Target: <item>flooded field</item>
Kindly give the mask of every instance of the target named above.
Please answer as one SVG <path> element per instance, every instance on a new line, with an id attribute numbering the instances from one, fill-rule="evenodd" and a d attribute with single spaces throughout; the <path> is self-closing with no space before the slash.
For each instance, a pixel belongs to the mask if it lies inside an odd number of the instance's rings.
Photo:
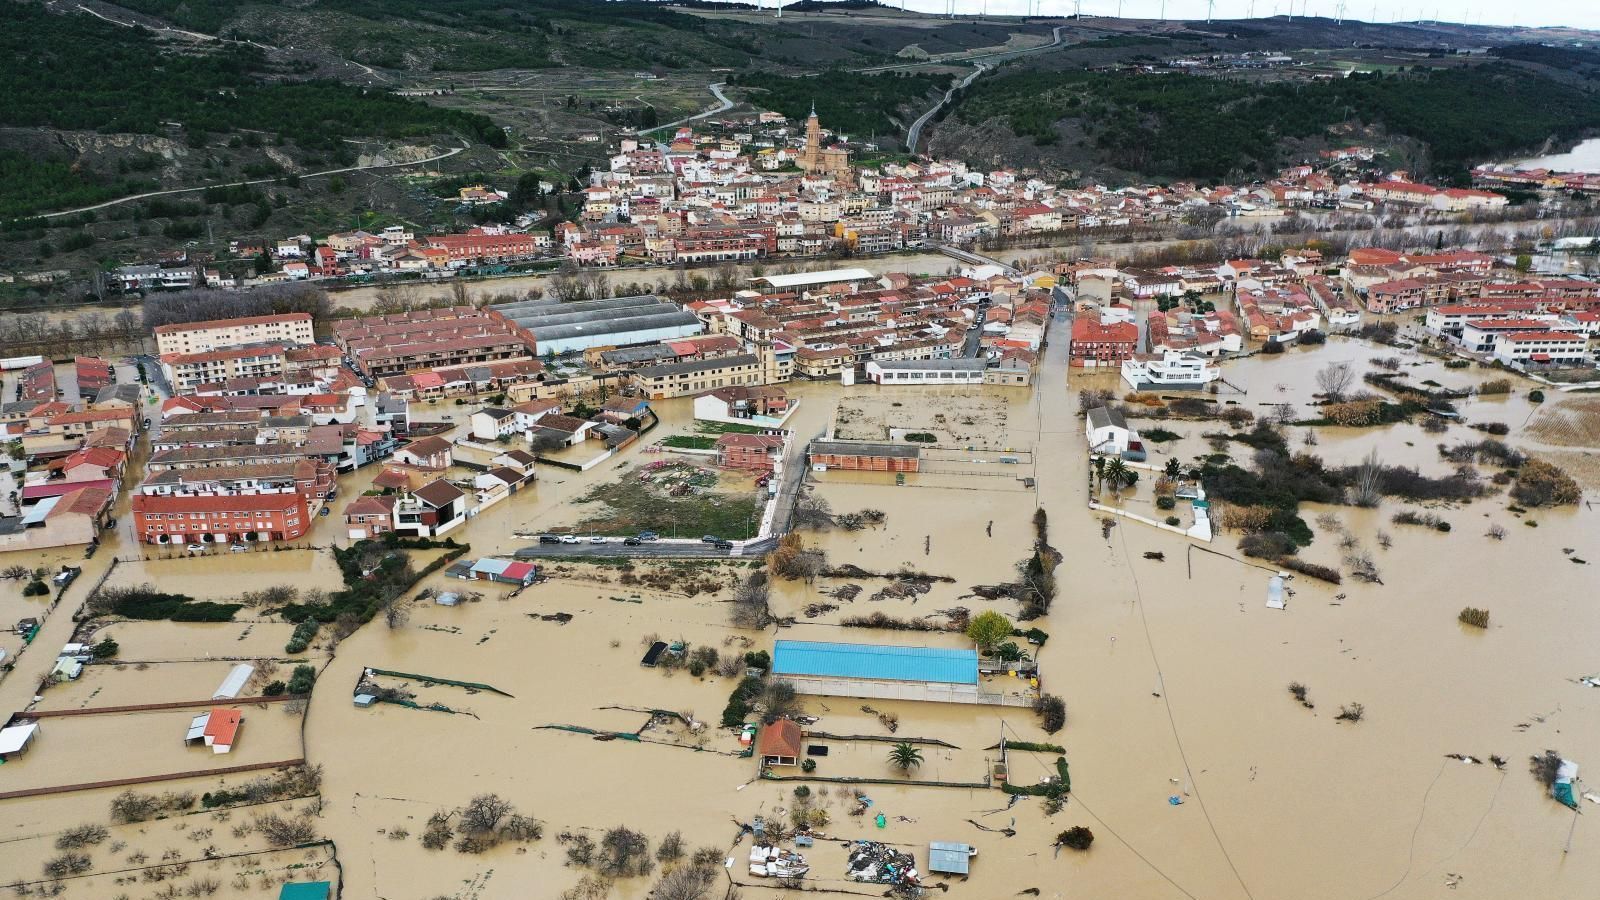
<path id="1" fill-rule="evenodd" d="M 1384 500 L 1375 508 L 1301 504 L 1313 534 L 1300 556 L 1343 569 L 1354 550 L 1370 555 L 1377 579 L 1335 585 L 1296 576 L 1285 610 L 1264 606 L 1271 566 L 1238 552 L 1236 533 L 1206 544 L 1084 508 L 1091 496 L 1078 392 L 1127 392 L 1114 376 L 1074 374 L 1069 380 L 1064 345 L 1048 347 L 1035 394 L 1000 388 L 971 392 L 791 384 L 804 402 L 790 425 L 804 440 L 844 416 L 874 440 L 935 431 L 936 471 L 893 474 L 811 472 L 809 491 L 835 518 L 871 510 L 862 527 L 804 531 L 803 542 L 825 554 L 832 573 L 772 585 L 771 614 L 794 624 L 759 631 L 729 625 L 733 586 L 752 563 L 551 562 L 550 579 L 515 595 L 505 586 L 426 577 L 417 592 L 473 592 L 459 605 L 441 606 L 425 598 L 391 628 L 380 617 L 341 643 L 319 678 L 305 717 L 305 754 L 323 773 L 316 836 L 333 838 L 347 897 L 555 898 L 596 873 L 580 849 L 625 824 L 646 837 L 653 852 L 674 831 L 690 853 L 736 860 L 730 875 L 753 883 L 735 824 L 822 810 L 825 836 L 806 851 L 812 886 L 875 896 L 883 891 L 845 879 L 846 848 L 837 841 L 882 839 L 925 861 L 927 841 L 961 841 L 978 848 L 970 880 L 936 878 L 952 897 L 1589 897 L 1593 885 L 1583 861 L 1600 854 L 1600 832 L 1562 806 L 1528 772 L 1529 756 L 1554 749 L 1588 769 L 1600 756 L 1600 692 L 1579 681 L 1598 672 L 1591 636 L 1600 632 L 1600 608 L 1591 603 L 1600 524 L 1589 505 L 1514 511 L 1504 488 L 1454 504 Z M 964 639 L 942 628 L 963 614 L 995 609 L 1015 619 L 1022 605 L 975 590 L 1017 579 L 1032 549 L 1037 508 L 1061 554 L 1058 595 L 1045 616 L 1023 624 L 1049 635 L 1036 657 L 1043 688 L 1067 701 L 1067 727 L 1050 736 L 1029 708 L 803 697 L 815 781 L 762 781 L 733 731 L 718 726 L 751 651 L 770 651 L 775 638 L 962 647 Z M 1515 378 L 1508 394 L 1458 400 L 1463 419 L 1426 431 L 1420 421 L 1365 429 L 1289 425 L 1285 436 L 1294 450 L 1352 466 L 1374 449 L 1388 463 L 1443 477 L 1451 472 L 1437 445 L 1483 439 L 1475 424 L 1506 423 L 1508 444 L 1561 462 L 1587 459 L 1593 398 L 1547 391 L 1542 406 Z M 1351 340 L 1227 363 L 1218 400 L 1291 421 L 1316 418 L 1317 370 L 1347 362 L 1358 381 L 1392 355 L 1409 384 L 1464 390 L 1505 375 Z M 544 468 L 535 486 L 488 510 L 455 535 L 474 546 L 469 557 L 509 553 L 528 542 L 512 533 L 569 527 L 588 514 L 574 501 L 655 457 L 633 448 L 584 474 Z M 119 563 L 111 582 L 225 597 L 284 580 L 303 587 L 338 587 L 327 551 Z M 226 662 L 90 667 L 79 682 L 50 688 L 43 707 L 210 696 Z M 128 659 L 282 654 L 283 626 L 252 623 L 110 625 Z M 46 836 L 0 844 L 0 871 L 33 873 L 41 840 L 82 822 L 105 822 L 113 791 L 2 801 L 7 836 Z M 1072 792 L 1061 811 L 1047 816 L 1043 799 L 972 786 L 984 779 L 1005 739 L 1061 744 L 1072 775 Z M 540 839 L 428 850 L 421 840 L 440 813 L 455 822 L 478 795 L 493 793 L 543 826 Z M 131 828 L 151 860 L 189 840 L 168 829 L 210 827 L 222 855 L 268 849 L 256 836 L 229 837 L 248 813 L 234 809 L 227 826 L 202 811 L 163 822 L 111 826 L 122 855 L 93 850 L 95 872 L 122 864 Z M 1236 441 L 1214 450 L 1205 433 L 1232 430 L 1221 421 L 1137 420 L 1176 433 L 1152 445 L 1151 464 L 1223 453 L 1248 466 L 1253 451 Z M 106 740 L 79 721 L 45 735 L 26 758 L 28 781 L 57 767 L 102 766 L 83 746 Z M 182 713 L 144 716 L 116 773 L 187 759 L 167 720 Z M 261 880 L 282 875 L 292 854 L 228 858 L 192 872 L 228 883 L 248 873 L 235 895 L 268 897 Z M 242 740 L 295 754 L 298 721 L 284 709 L 249 710 Z M 717 654 L 701 673 L 639 664 L 651 641 L 684 642 L 686 653 Z M 1035 784 L 1055 771 L 1055 752 L 1012 753 L 1011 780 Z M 650 439 L 694 432 L 686 400 L 657 404 L 663 426 Z M 907 776 L 888 764 L 893 740 L 918 738 L 922 761 Z M 364 680 L 414 703 L 357 708 L 351 701 Z M 876 613 L 936 630 L 847 627 L 846 620 Z M 645 898 L 655 877 L 618 878 L 609 898 Z M 1394 522 L 1400 511 L 1432 512 L 1454 527 L 1449 532 Z M 162 784 L 161 790 L 213 791 L 248 774 Z M 107 896 L 105 875 L 69 881 L 66 896 Z M 1096 835 L 1086 853 L 1053 846 L 1071 826 Z M 1458 622 L 1465 605 L 1489 609 L 1488 629 Z M 337 522 L 318 524 L 313 543 L 344 543 Z M 1026 690 L 1021 679 L 988 677 L 984 691 Z M 111 885 L 132 898 L 154 896 L 161 884 Z M 15 679 L 0 688 L 19 709 L 27 695 Z"/>

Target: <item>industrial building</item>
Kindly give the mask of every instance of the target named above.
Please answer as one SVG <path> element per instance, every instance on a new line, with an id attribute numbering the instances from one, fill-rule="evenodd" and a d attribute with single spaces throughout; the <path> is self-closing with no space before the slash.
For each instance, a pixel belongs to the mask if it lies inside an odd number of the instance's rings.
<path id="1" fill-rule="evenodd" d="M 977 650 L 905 646 L 778 640 L 775 645 L 771 675 L 793 684 L 798 693 L 844 697 L 966 703 L 992 703 L 991 695 L 979 693 Z"/>
<path id="2" fill-rule="evenodd" d="M 811 464 L 829 469 L 893 472 L 902 473 L 920 471 L 920 450 L 917 446 L 872 442 L 813 440 L 808 446 L 808 454 Z"/>
<path id="3" fill-rule="evenodd" d="M 584 301 L 566 302 L 555 300 L 527 301 L 495 305 L 490 308 L 533 334 L 541 354 L 564 354 L 600 347 L 616 347 L 653 343 L 701 334 L 706 327 L 696 316 L 654 294 Z"/>

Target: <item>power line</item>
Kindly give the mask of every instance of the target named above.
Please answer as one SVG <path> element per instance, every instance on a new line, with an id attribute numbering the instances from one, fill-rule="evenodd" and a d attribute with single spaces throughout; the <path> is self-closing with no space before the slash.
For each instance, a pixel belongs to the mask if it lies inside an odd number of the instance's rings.
<path id="1" fill-rule="evenodd" d="M 1119 529 L 1119 539 L 1135 590 L 1142 625 L 1149 651 L 1157 672 L 1158 680 L 1162 687 L 1161 698 L 1168 717 L 1170 727 L 1191 790 L 1217 845 L 1235 878 L 1249 900 L 1254 900 L 1253 894 L 1244 881 L 1221 838 L 1207 809 L 1197 781 L 1194 777 L 1177 727 L 1168 692 L 1165 688 L 1164 679 L 1149 627 L 1142 593 L 1126 542 L 1126 528 Z"/>

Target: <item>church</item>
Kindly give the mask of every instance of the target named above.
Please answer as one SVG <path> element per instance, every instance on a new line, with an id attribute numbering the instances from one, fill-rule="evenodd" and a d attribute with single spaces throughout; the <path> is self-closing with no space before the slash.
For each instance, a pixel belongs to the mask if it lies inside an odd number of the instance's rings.
<path id="1" fill-rule="evenodd" d="M 850 177 L 850 152 L 842 147 L 822 147 L 822 130 L 814 105 L 806 123 L 806 134 L 804 148 L 797 162 L 799 168 L 807 173 L 825 176 L 841 181 L 848 181 Z"/>

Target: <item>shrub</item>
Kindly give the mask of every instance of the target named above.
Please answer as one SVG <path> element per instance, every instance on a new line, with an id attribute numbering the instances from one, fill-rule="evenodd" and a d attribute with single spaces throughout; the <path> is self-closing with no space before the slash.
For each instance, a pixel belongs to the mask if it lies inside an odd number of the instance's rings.
<path id="1" fill-rule="evenodd" d="M 1057 843 L 1075 850 L 1083 851 L 1089 849 L 1094 839 L 1094 835 L 1089 828 L 1081 826 L 1075 826 L 1060 833 L 1057 839 Z"/>
<path id="2" fill-rule="evenodd" d="M 27 597 L 48 595 L 49 591 L 48 587 L 42 580 L 34 579 L 25 586 L 22 592 L 23 596 Z"/>
<path id="3" fill-rule="evenodd" d="M 1479 385 L 1477 390 L 1480 395 L 1501 395 L 1510 393 L 1511 387 L 1511 382 L 1507 379 L 1492 379 L 1484 382 Z"/>
<path id="4" fill-rule="evenodd" d="M 1163 428 L 1157 427 L 1139 432 L 1140 436 L 1145 440 L 1152 443 L 1162 443 L 1176 440 L 1181 436 L 1177 433 Z"/>
<path id="5" fill-rule="evenodd" d="M 109 836 L 109 830 L 100 824 L 85 824 L 68 829 L 60 834 L 55 841 L 55 848 L 59 850 L 70 850 L 103 843 Z"/>
<path id="6" fill-rule="evenodd" d="M 281 696 L 286 690 L 286 686 L 284 682 L 280 680 L 275 680 L 266 685 L 263 691 L 263 696 Z"/>
<path id="7" fill-rule="evenodd" d="M 1161 496 L 1156 499 L 1156 505 L 1158 509 L 1165 510 L 1171 510 L 1175 508 L 1176 504 L 1175 498 L 1170 496 Z"/>
<path id="8" fill-rule="evenodd" d="M 1033 709 L 1039 718 L 1040 726 L 1046 733 L 1054 734 L 1064 727 L 1066 716 L 1066 707 L 1063 698 L 1049 694 L 1043 694 L 1034 701 Z"/>
<path id="9" fill-rule="evenodd" d="M 298 654 L 304 652 L 318 631 L 319 624 L 315 619 L 307 618 L 297 623 L 291 637 L 285 646 L 285 652 L 292 654 Z"/>
<path id="10" fill-rule="evenodd" d="M 1244 536 L 1239 543 L 1239 550 L 1247 556 L 1276 560 L 1294 553 L 1296 549 L 1294 542 L 1279 532 L 1255 532 Z"/>
<path id="11" fill-rule="evenodd" d="M 749 651 L 744 656 L 744 662 L 747 667 L 768 671 L 771 667 L 771 659 L 769 653 L 763 649 L 759 651 Z"/>
<path id="12" fill-rule="evenodd" d="M 1391 520 L 1394 524 L 1424 526 L 1446 533 L 1451 530 L 1450 523 L 1431 513 L 1419 513 L 1407 510 L 1396 514 Z"/>
<path id="13" fill-rule="evenodd" d="M 815 771 L 817 767 L 817 763 L 814 759 L 808 758 L 801 762 L 801 771 L 807 773 L 811 773 Z"/>
<path id="14" fill-rule="evenodd" d="M 1284 569 L 1336 585 L 1341 583 L 1341 576 L 1338 570 L 1330 567 L 1308 562 L 1294 557 L 1283 557 L 1275 560 L 1276 565 Z"/>
<path id="15" fill-rule="evenodd" d="M 107 637 L 94 645 L 92 649 L 92 656 L 96 659 L 107 659 L 115 657 L 119 652 L 120 648 L 118 643 L 110 637 Z"/>
<path id="16" fill-rule="evenodd" d="M 1471 426 L 1475 429 L 1496 436 L 1504 436 L 1509 434 L 1510 429 L 1506 423 L 1498 422 L 1490 422 L 1486 423 L 1478 423 Z"/>
<path id="17" fill-rule="evenodd" d="M 288 693 L 294 695 L 304 695 L 310 693 L 316 679 L 316 671 L 311 665 L 297 665 L 293 671 L 286 688 Z"/>
<path id="18" fill-rule="evenodd" d="M 909 442 L 924 443 L 934 443 L 938 440 L 934 434 L 926 432 L 912 432 L 904 435 L 904 439 Z"/>
<path id="19" fill-rule="evenodd" d="M 1342 705 L 1338 714 L 1335 718 L 1338 721 L 1360 722 L 1364 717 L 1364 705 L 1358 702 L 1354 702 L 1348 704 Z"/>
<path id="20" fill-rule="evenodd" d="M 1490 620 L 1490 614 L 1488 610 L 1469 606 L 1462 609 L 1458 615 L 1458 622 L 1482 628 L 1487 628 Z"/>
<path id="21" fill-rule="evenodd" d="M 1177 526 L 1181 524 L 1181 519 L 1176 516 L 1168 516 L 1165 520 L 1165 524 L 1172 526 Z"/>
<path id="22" fill-rule="evenodd" d="M 1538 389 L 1534 389 L 1529 392 L 1528 397 L 1529 401 L 1533 403 L 1542 403 L 1545 399 L 1545 395 L 1543 391 Z"/>
<path id="23" fill-rule="evenodd" d="M 47 877 L 59 879 L 68 876 L 81 874 L 89 871 L 92 867 L 92 862 L 87 854 L 77 853 L 66 853 L 45 862 L 43 868 L 44 873 Z"/>
<path id="24" fill-rule="evenodd" d="M 1302 683 L 1295 681 L 1288 684 L 1288 690 L 1295 699 L 1303 703 L 1307 701 L 1308 693 L 1308 688 Z"/>
<path id="25" fill-rule="evenodd" d="M 1530 459 L 1519 468 L 1516 482 L 1512 488 L 1511 495 L 1519 504 L 1530 507 L 1570 505 L 1580 503 L 1582 492 L 1577 482 L 1563 470 L 1552 464 L 1536 459 Z"/>
<path id="26" fill-rule="evenodd" d="M 1444 362 L 1446 369 L 1463 369 L 1468 368 L 1471 364 L 1469 360 L 1455 359 Z"/>

